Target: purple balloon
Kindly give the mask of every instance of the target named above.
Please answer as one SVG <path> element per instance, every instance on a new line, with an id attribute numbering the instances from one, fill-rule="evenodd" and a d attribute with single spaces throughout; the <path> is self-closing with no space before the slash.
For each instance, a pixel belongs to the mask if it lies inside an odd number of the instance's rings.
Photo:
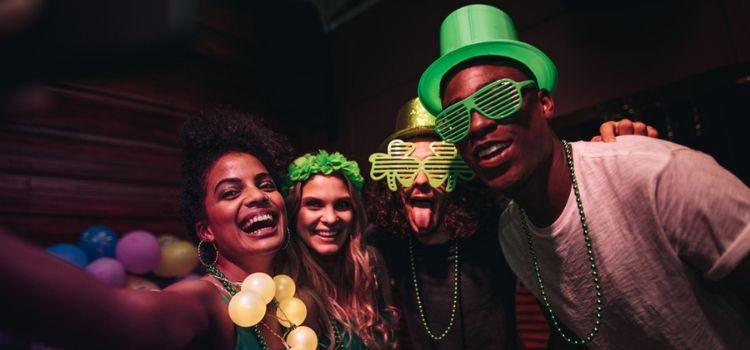
<path id="1" fill-rule="evenodd" d="M 86 267 L 86 271 L 106 283 L 107 285 L 118 288 L 124 285 L 126 276 L 125 269 L 120 261 L 107 257 L 103 257 L 95 260 Z"/>
<path id="2" fill-rule="evenodd" d="M 137 230 L 126 233 L 117 243 L 115 253 L 117 258 L 128 272 L 136 274 L 141 274 L 149 272 L 158 266 L 161 259 L 161 247 L 158 240 L 150 232 L 142 230 Z"/>

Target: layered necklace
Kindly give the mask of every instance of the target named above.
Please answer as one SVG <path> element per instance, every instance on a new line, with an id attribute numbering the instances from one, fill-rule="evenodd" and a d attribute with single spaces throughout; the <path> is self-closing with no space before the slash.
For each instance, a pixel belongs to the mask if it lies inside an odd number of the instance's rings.
<path id="1" fill-rule="evenodd" d="M 595 297 L 596 307 L 594 325 L 590 332 L 583 338 L 578 338 L 565 333 L 560 326 L 560 323 L 554 314 L 545 291 L 538 259 L 526 220 L 526 212 L 521 208 L 521 218 L 523 230 L 527 240 L 534 269 L 543 304 L 551 319 L 554 327 L 564 340 L 575 345 L 583 345 L 592 341 L 594 337 L 597 333 L 601 324 L 602 314 L 602 303 L 603 295 L 591 241 L 581 198 L 575 174 L 570 144 L 566 141 L 562 139 L 569 172 L 571 178 L 586 247 L 589 262 L 592 275 L 596 298 Z"/>
<path id="2" fill-rule="evenodd" d="M 208 266 L 207 271 L 221 282 L 227 291 L 233 296 L 237 293 L 237 291 L 233 283 L 229 280 L 226 277 L 222 272 L 213 266 Z M 267 327 L 269 331 L 274 332 L 267 326 L 262 322 L 257 325 L 251 327 L 252 330 L 259 342 L 261 346 L 262 350 L 270 350 L 270 348 L 266 342 L 258 325 L 262 324 Z"/>
<path id="3" fill-rule="evenodd" d="M 416 297 L 420 319 L 429 337 L 435 340 L 441 340 L 446 337 L 446 336 L 453 326 L 459 297 L 460 281 L 459 256 L 459 247 L 458 240 L 454 240 L 454 250 L 455 252 L 454 267 L 453 299 L 451 307 L 449 323 L 445 330 L 439 335 L 435 335 L 430 328 L 426 319 L 426 315 L 423 304 L 422 304 L 416 271 L 413 248 L 413 238 L 409 238 L 409 252 L 411 271 Z"/>

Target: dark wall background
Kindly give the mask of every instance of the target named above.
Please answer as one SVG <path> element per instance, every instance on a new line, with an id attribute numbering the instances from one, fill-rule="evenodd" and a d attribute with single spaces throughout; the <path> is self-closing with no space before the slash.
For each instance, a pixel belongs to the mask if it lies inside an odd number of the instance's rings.
<path id="1" fill-rule="evenodd" d="M 228 0 L 194 1 L 136 1 L 125 4 L 86 0 L 49 2 L 25 28 L 0 33 L 0 52 L 6 53 L 0 76 L 0 223 L 42 245 L 76 240 L 82 230 L 92 224 L 105 224 L 120 233 L 139 228 L 157 233 L 185 234 L 177 214 L 179 194 L 179 153 L 177 134 L 181 122 L 203 109 L 218 105 L 262 112 L 272 126 L 287 134 L 298 148 L 308 148 L 336 140 L 338 130 L 332 100 L 330 55 L 322 21 L 314 5 L 305 1 L 247 2 Z"/>
<path id="2" fill-rule="evenodd" d="M 75 240 L 82 229 L 93 224 L 109 225 L 118 232 L 143 228 L 158 233 L 183 234 L 176 212 L 179 189 L 177 130 L 182 121 L 209 105 L 228 105 L 264 113 L 271 125 L 288 135 L 299 153 L 321 148 L 345 151 L 367 169 L 367 157 L 392 130 L 396 110 L 416 94 L 416 83 L 423 69 L 438 55 L 438 29 L 443 17 L 468 1 L 339 1 L 353 8 L 366 2 L 366 9 L 336 28 L 307 1 L 246 2 L 237 0 L 135 1 L 120 6 L 103 0 L 53 1 L 17 26 L 0 26 L 0 189 L 0 223 L 43 245 Z M 515 19 L 521 38 L 548 53 L 559 67 L 560 75 L 555 125 L 563 136 L 572 139 L 592 137 L 601 121 L 626 117 L 644 120 L 659 128 L 662 136 L 706 151 L 748 183 L 750 176 L 744 155 L 747 149 L 740 134 L 749 116 L 744 104 L 750 99 L 750 24 L 743 19 L 750 9 L 745 0 L 691 1 L 616 1 L 532 0 L 488 2 L 506 10 Z"/>

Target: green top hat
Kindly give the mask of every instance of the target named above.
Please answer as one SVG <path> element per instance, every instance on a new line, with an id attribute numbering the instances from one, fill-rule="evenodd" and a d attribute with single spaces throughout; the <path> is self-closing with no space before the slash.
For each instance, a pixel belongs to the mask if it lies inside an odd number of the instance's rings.
<path id="1" fill-rule="evenodd" d="M 438 137 L 434 130 L 435 124 L 435 117 L 426 110 L 420 102 L 419 98 L 414 98 L 401 107 L 398 113 L 396 121 L 395 132 L 386 138 L 380 145 L 380 149 L 385 149 L 389 142 L 395 139 L 407 140 L 416 137 L 423 136 Z"/>
<path id="2" fill-rule="evenodd" d="M 488 56 L 502 57 L 512 59 L 524 65 L 531 71 L 538 86 L 551 92 L 555 90 L 557 83 L 557 69 L 549 57 L 537 48 L 519 40 L 511 18 L 504 11 L 488 5 L 476 4 L 462 7 L 452 13 L 443 21 L 440 31 L 440 57 L 429 66 L 421 77 L 418 86 L 418 93 L 422 103 L 429 112 L 436 115 L 442 110 L 440 85 L 446 73 L 459 64 L 473 58 Z"/>

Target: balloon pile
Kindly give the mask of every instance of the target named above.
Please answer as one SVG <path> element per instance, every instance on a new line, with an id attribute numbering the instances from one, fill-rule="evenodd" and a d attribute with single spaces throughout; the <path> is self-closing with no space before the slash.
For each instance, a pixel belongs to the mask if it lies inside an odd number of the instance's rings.
<path id="1" fill-rule="evenodd" d="M 162 235 L 157 238 L 151 232 L 143 230 L 135 230 L 125 233 L 121 238 L 110 228 L 100 225 L 95 225 L 87 228 L 81 233 L 78 244 L 62 243 L 48 247 L 47 252 L 63 259 L 81 268 L 110 286 L 149 290 L 160 289 L 157 284 L 145 278 L 137 276 L 151 273 L 157 277 L 168 278 L 192 278 L 191 274 L 198 265 L 197 247 L 190 242 L 179 239 L 172 235 Z"/>
<path id="2" fill-rule="evenodd" d="M 251 327 L 257 325 L 264 318 L 267 304 L 275 300 L 274 304 L 277 306 L 276 316 L 280 324 L 284 327 L 291 330 L 285 335 L 288 348 L 298 350 L 312 350 L 317 348 L 318 340 L 316 333 L 310 328 L 306 326 L 301 326 L 307 315 L 307 309 L 303 301 L 295 297 L 296 286 L 291 277 L 281 274 L 271 278 L 267 273 L 253 273 L 244 279 L 240 291 L 233 296 L 228 305 L 230 317 L 235 324 L 242 327 Z"/>

